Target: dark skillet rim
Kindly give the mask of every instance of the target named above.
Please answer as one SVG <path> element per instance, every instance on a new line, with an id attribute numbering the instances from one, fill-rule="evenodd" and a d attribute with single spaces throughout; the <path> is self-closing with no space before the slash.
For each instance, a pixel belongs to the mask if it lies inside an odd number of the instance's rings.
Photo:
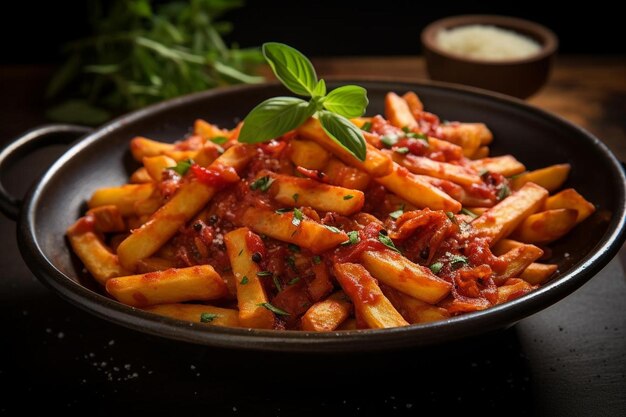
<path id="1" fill-rule="evenodd" d="M 278 82 L 213 89 L 165 101 L 117 118 L 85 137 L 65 152 L 46 172 L 28 194 L 23 205 L 17 231 L 19 248 L 29 267 L 40 280 L 70 302 L 97 316 L 135 330 L 172 339 L 210 346 L 268 351 L 317 352 L 342 352 L 369 351 L 429 345 L 484 333 L 516 322 L 558 301 L 581 286 L 597 273 L 616 255 L 626 236 L 624 229 L 626 222 L 626 187 L 620 187 L 616 199 L 621 206 L 616 209 L 605 233 L 592 252 L 583 257 L 568 273 L 530 293 L 513 301 L 481 311 L 455 317 L 442 321 L 384 330 L 357 330 L 323 333 L 230 328 L 202 325 L 159 316 L 122 304 L 83 287 L 58 270 L 42 251 L 34 235 L 35 209 L 47 184 L 56 171 L 80 151 L 122 125 L 135 121 L 154 112 L 162 111 L 187 102 L 201 100 L 226 93 L 232 94 L 278 85 Z M 552 113 L 531 106 L 518 99 L 476 88 L 438 82 L 419 82 L 377 77 L 360 77 L 340 78 L 328 77 L 329 81 L 352 83 L 366 82 L 374 84 L 388 84 L 390 89 L 404 90 L 417 87 L 440 89 L 500 102 L 508 106 L 514 106 L 557 124 L 587 138 L 599 149 L 614 174 L 626 185 L 626 176 L 618 160 L 602 142 L 587 131 Z"/>

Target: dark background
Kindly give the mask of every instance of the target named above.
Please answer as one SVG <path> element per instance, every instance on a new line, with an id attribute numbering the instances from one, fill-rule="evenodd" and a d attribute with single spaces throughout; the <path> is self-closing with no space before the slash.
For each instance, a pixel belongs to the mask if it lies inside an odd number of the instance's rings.
<path id="1" fill-rule="evenodd" d="M 247 1 L 246 7 L 228 13 L 224 18 L 234 24 L 234 31 L 226 40 L 238 42 L 242 46 L 255 46 L 267 41 L 280 41 L 289 43 L 310 56 L 339 55 L 409 55 L 420 53 L 419 33 L 427 24 L 442 17 L 459 14 L 497 14 L 521 17 L 543 24 L 555 31 L 561 40 L 560 51 L 565 54 L 626 54 L 626 44 L 623 40 L 623 15 L 615 11 L 608 0 L 578 2 L 578 6 L 572 5 L 544 7 L 548 2 L 494 1 L 471 2 L 467 1 L 414 1 L 410 0 L 370 2 L 350 0 L 299 1 L 295 0 Z M 0 64 L 57 62 L 62 58 L 61 47 L 65 42 L 82 37 L 90 30 L 85 18 L 89 1 L 60 0 L 43 2 L 4 1 L 0 13 L 0 38 L 4 43 L 0 57 Z"/>

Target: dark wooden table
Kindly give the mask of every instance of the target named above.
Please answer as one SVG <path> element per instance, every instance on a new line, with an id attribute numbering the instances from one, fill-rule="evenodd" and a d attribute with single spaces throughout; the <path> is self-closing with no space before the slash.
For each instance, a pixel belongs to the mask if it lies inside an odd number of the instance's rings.
<path id="1" fill-rule="evenodd" d="M 14 224 L 0 216 L 0 325 L 3 330 L 0 352 L 0 414 L 23 415 L 32 410 L 36 416 L 56 410 L 71 414 L 108 415 L 144 414 L 285 416 L 292 415 L 423 415 L 425 411 L 468 413 L 475 410 L 483 415 L 626 416 L 626 279 L 620 262 L 616 259 L 584 287 L 557 304 L 502 332 L 430 349 L 337 357 L 231 352 L 174 342 L 140 334 L 108 323 L 83 312 L 58 298 L 35 279 L 16 250 Z M 626 58 L 577 57 L 559 59 L 549 86 L 529 101 L 582 125 L 605 141 L 622 160 L 626 160 Z M 27 128 L 44 122 L 42 92 L 51 69 L 31 67 L 0 67 L 0 140 L 5 142 Z M 424 62 L 417 58 L 335 58 L 314 61 L 321 75 L 385 76 L 411 80 L 425 79 Z M 63 149 L 46 150 L 14 166 L 4 179 L 15 193 L 22 192 Z"/>

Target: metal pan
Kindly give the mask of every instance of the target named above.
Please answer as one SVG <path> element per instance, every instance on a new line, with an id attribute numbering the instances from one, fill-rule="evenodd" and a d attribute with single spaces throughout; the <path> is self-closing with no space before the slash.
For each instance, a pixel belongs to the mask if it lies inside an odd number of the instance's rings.
<path id="1" fill-rule="evenodd" d="M 493 154 L 512 153 L 531 169 L 568 161 L 573 168 L 566 187 L 574 187 L 597 206 L 598 211 L 567 236 L 553 245 L 553 262 L 559 264 L 559 274 L 543 287 L 518 299 L 487 310 L 456 317 L 443 321 L 385 330 L 369 330 L 317 333 L 209 327 L 162 317 L 123 305 L 106 296 L 81 270 L 65 239 L 65 230 L 84 211 L 85 201 L 96 188 L 124 183 L 136 166 L 128 151 L 128 142 L 135 134 L 170 142 L 185 135 L 196 118 L 203 118 L 226 127 L 232 126 L 256 104 L 269 97 L 288 94 L 279 84 L 267 84 L 214 90 L 170 100 L 124 116 L 96 130 L 70 125 L 51 125 L 30 131 L 0 152 L 0 168 L 19 153 L 51 143 L 66 142 L 82 137 L 54 163 L 22 201 L 12 197 L 0 185 L 0 208 L 7 216 L 18 220 L 17 236 L 21 253 L 28 266 L 39 279 L 64 298 L 95 315 L 142 332 L 205 345 L 245 349 L 302 352 L 328 352 L 377 350 L 437 344 L 506 327 L 560 300 L 588 281 L 614 257 L 624 241 L 626 216 L 626 178 L 619 162 L 606 146 L 591 134 L 558 117 L 517 100 L 479 90 L 435 83 L 409 83 L 385 81 L 336 80 L 330 83 L 330 88 L 346 83 L 358 84 L 367 88 L 370 101 L 368 114 L 382 113 L 385 93 L 415 90 L 429 110 L 448 120 L 479 121 L 486 123 L 494 133 Z"/>

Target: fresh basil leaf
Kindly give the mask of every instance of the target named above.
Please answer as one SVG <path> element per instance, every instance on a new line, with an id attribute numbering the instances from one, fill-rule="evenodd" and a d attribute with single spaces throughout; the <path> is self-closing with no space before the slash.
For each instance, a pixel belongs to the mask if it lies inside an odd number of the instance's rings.
<path id="1" fill-rule="evenodd" d="M 257 143 L 278 137 L 298 127 L 308 118 L 314 114 L 316 108 L 313 104 L 297 98 L 291 97 L 275 97 L 264 101 L 257 106 L 245 117 L 243 126 L 238 137 L 238 141 L 244 143 Z"/>
<path id="2" fill-rule="evenodd" d="M 313 97 L 324 97 L 326 94 L 326 85 L 324 80 L 320 79 L 317 84 L 313 92 Z"/>
<path id="3" fill-rule="evenodd" d="M 326 111 L 319 111 L 319 119 L 323 128 L 327 135 L 333 139 L 358 159 L 364 162 L 366 154 L 366 144 L 360 129 L 359 129 L 347 119 L 339 115 Z"/>
<path id="4" fill-rule="evenodd" d="M 368 104 L 367 91 L 362 87 L 354 85 L 344 85 L 333 90 L 323 99 L 323 106 L 328 110 L 340 115 L 348 118 L 359 117 L 364 114 Z"/>
<path id="5" fill-rule="evenodd" d="M 378 240 L 384 245 L 390 249 L 396 252 L 400 253 L 400 252 L 395 246 L 392 240 L 388 236 L 381 233 L 379 233 Z"/>
<path id="6" fill-rule="evenodd" d="M 354 196 L 349 194 L 347 196 L 346 194 L 343 198 L 343 200 L 349 200 L 353 198 L 354 198 Z"/>
<path id="7" fill-rule="evenodd" d="M 286 316 L 287 316 L 291 315 L 287 312 L 283 310 L 278 308 L 267 302 L 263 302 L 265 303 L 261 303 L 257 304 L 257 306 L 261 306 L 271 311 L 276 314 Z"/>
<path id="8" fill-rule="evenodd" d="M 318 84 L 316 72 L 312 64 L 309 59 L 297 50 L 285 44 L 273 42 L 263 43 L 262 50 L 263 54 L 277 78 L 290 90 L 296 94 L 303 96 L 313 96 Z"/>

